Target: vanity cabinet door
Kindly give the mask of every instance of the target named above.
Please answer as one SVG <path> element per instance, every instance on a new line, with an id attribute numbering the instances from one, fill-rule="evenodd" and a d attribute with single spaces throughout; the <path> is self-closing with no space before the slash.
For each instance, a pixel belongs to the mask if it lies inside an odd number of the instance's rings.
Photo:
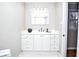
<path id="1" fill-rule="evenodd" d="M 43 35 L 42 39 L 43 37 L 42 43 L 43 41 L 43 44 L 42 47 L 43 45 L 42 49 L 45 50 L 50 50 L 50 35 Z"/>
<path id="2" fill-rule="evenodd" d="M 25 35 L 23 36 L 22 37 L 22 50 L 33 50 L 33 35 Z"/>
<path id="3" fill-rule="evenodd" d="M 50 48 L 50 35 L 46 35 L 42 34 L 43 35 L 39 34 L 41 35 L 35 35 L 34 38 L 34 50 L 49 50 Z"/>
<path id="4" fill-rule="evenodd" d="M 34 50 L 42 50 L 42 49 L 43 41 L 42 43 L 43 40 L 40 35 L 34 35 Z"/>

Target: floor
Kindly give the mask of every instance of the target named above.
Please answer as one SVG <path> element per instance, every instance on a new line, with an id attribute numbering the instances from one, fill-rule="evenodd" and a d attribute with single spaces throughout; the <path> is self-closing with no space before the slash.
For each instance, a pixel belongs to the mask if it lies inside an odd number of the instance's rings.
<path id="1" fill-rule="evenodd" d="M 62 57 L 60 53 L 56 51 L 23 51 L 25 52 L 22 51 L 19 55 L 18 57 Z M 76 57 L 76 50 L 67 50 L 67 57 Z"/>
<path id="2" fill-rule="evenodd" d="M 30 51 L 32 52 L 28 51 L 24 51 L 26 52 L 21 52 L 19 56 L 17 57 L 61 57 L 60 53 L 59 52 L 51 51 Z"/>
<path id="3" fill-rule="evenodd" d="M 67 57 L 76 57 L 76 50 L 67 50 Z"/>

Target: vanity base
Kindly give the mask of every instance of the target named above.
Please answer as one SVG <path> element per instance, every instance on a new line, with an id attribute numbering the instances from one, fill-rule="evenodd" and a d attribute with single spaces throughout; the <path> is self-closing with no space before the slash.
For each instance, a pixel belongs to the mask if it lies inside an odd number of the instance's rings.
<path id="1" fill-rule="evenodd" d="M 53 51 L 22 51 L 19 55 L 18 57 L 61 57 L 63 56 L 59 53 L 61 52 Z"/>

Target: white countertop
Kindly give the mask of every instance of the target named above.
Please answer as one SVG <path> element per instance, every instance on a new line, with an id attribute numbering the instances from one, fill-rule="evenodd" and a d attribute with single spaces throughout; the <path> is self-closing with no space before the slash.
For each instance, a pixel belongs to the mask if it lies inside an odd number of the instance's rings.
<path id="1" fill-rule="evenodd" d="M 36 30 L 35 30 L 30 33 L 26 30 L 21 31 L 22 34 L 59 34 L 59 32 L 54 30 L 51 30 L 51 32 L 40 32 Z"/>

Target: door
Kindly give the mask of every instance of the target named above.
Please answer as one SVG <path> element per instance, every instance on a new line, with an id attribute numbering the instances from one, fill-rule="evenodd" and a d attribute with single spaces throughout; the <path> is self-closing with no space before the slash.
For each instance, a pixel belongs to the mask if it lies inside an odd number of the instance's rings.
<path id="1" fill-rule="evenodd" d="M 76 2 L 68 2 L 68 29 L 67 42 L 67 57 L 71 57 L 69 56 L 75 57 L 76 56 L 77 44 L 77 40 L 78 26 L 78 3 Z M 74 55 L 73 52 L 71 55 L 70 51 L 74 51 Z"/>
<path id="2" fill-rule="evenodd" d="M 68 3 L 64 2 L 63 3 L 58 3 L 56 4 L 56 19 L 57 19 L 57 21 L 55 21 L 57 23 L 55 24 L 55 30 L 57 31 L 58 30 L 59 33 L 59 51 L 61 53 L 62 56 L 66 56 L 66 50 L 67 50 L 67 22 L 68 22 Z M 57 22 L 57 21 L 59 21 Z M 56 33 L 56 32 L 55 33 Z"/>
<path id="3" fill-rule="evenodd" d="M 62 20 L 62 45 L 61 54 L 64 56 L 66 56 L 67 48 L 67 31 L 68 19 L 68 3 L 66 2 L 67 3 L 63 3 L 62 7 L 63 5 L 63 13 L 62 17 L 63 15 Z"/>

